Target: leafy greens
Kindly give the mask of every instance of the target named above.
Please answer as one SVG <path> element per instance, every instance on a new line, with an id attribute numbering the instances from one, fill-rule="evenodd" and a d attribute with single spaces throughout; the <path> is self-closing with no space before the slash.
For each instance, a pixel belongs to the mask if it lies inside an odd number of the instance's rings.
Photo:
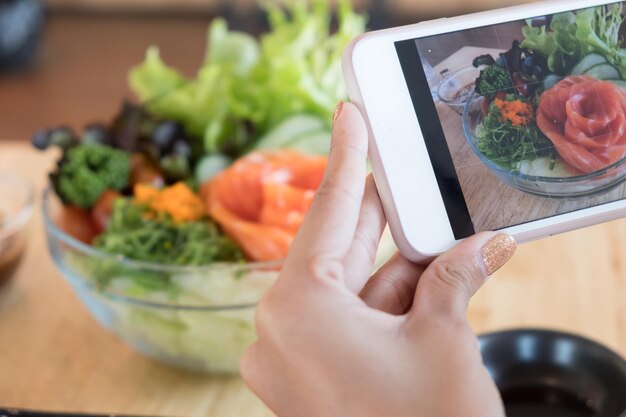
<path id="1" fill-rule="evenodd" d="M 180 121 L 191 135 L 203 138 L 205 151 L 210 154 L 218 152 L 238 156 L 251 147 L 256 139 L 294 113 L 311 114 L 323 120 L 330 126 L 330 118 L 336 102 L 346 98 L 341 69 L 341 54 L 350 40 L 365 30 L 365 17 L 356 13 L 348 0 L 340 0 L 338 7 L 338 30 L 331 35 L 331 13 L 327 0 L 314 0 L 310 3 L 296 0 L 289 0 L 285 8 L 272 1 L 267 7 L 270 31 L 257 40 L 245 33 L 228 30 L 226 23 L 221 19 L 214 20 L 210 27 L 204 63 L 194 79 L 187 79 L 163 62 L 156 47 L 150 48 L 143 63 L 131 70 L 129 80 L 131 87 L 150 110 L 159 116 Z"/>
<path id="2" fill-rule="evenodd" d="M 490 104 L 488 113 L 483 122 L 476 130 L 477 144 L 478 150 L 490 160 L 499 166 L 513 172 L 517 172 L 519 162 L 526 160 L 532 160 L 542 157 L 549 157 L 554 161 L 556 157 L 554 146 L 533 123 L 516 125 L 505 119 L 495 100 Z M 520 100 L 517 96 L 509 94 L 506 98 L 507 101 Z"/>
<path id="3" fill-rule="evenodd" d="M 536 28 L 529 20 L 523 30 L 524 40 L 520 46 L 539 52 L 548 58 L 548 69 L 560 75 L 565 75 L 586 55 L 592 53 L 600 53 L 612 64 L 617 67 L 623 77 L 626 77 L 626 51 L 620 47 L 622 42 L 619 35 L 619 30 L 625 19 L 621 14 L 621 4 L 615 4 L 611 6 L 587 8 L 576 13 L 570 12 L 561 13 L 553 15 L 548 31 L 545 25 Z"/>
<path id="4" fill-rule="evenodd" d="M 119 198 L 114 202 L 112 215 L 106 230 L 103 234 L 98 236 L 94 242 L 94 246 L 107 252 L 141 261 L 145 261 L 171 265 L 204 265 L 216 262 L 244 262 L 244 256 L 239 248 L 233 241 L 221 234 L 216 224 L 205 219 L 198 221 L 176 222 L 166 215 L 154 212 L 144 205 L 138 204 L 129 199 Z"/>

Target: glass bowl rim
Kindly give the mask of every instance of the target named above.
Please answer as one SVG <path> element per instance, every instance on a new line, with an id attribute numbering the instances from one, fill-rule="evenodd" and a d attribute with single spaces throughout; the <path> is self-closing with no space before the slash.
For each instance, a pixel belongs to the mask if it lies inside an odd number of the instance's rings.
<path id="1" fill-rule="evenodd" d="M 531 182 L 558 183 L 570 183 L 575 184 L 579 182 L 595 178 L 603 175 L 612 169 L 618 167 L 626 162 L 626 156 L 601 170 L 586 174 L 567 177 L 551 177 L 530 175 L 521 173 L 514 174 L 510 171 L 500 167 L 480 152 L 475 144 L 469 137 L 476 138 L 475 134 L 471 131 L 468 125 L 468 121 L 471 104 L 476 94 L 475 90 L 473 90 L 464 106 L 464 110 L 462 116 L 462 124 L 465 138 L 472 150 L 485 165 L 492 170 L 507 176 Z"/>
<path id="2" fill-rule="evenodd" d="M 0 181 L 7 180 L 10 184 L 15 185 L 22 189 L 26 192 L 26 196 L 25 200 L 16 213 L 8 217 L 8 220 L 0 226 L 0 240 L 1 240 L 21 229 L 31 218 L 34 210 L 35 195 L 34 186 L 27 179 L 22 176 L 9 171 L 0 171 Z"/>
<path id="3" fill-rule="evenodd" d="M 108 253 L 80 241 L 61 230 L 52 219 L 49 205 L 53 190 L 49 184 L 43 191 L 41 205 L 44 227 L 48 236 L 65 244 L 75 251 L 87 256 L 113 261 L 130 269 L 139 269 L 159 272 L 184 274 L 189 273 L 201 273 L 209 271 L 224 270 L 252 271 L 258 269 L 273 269 L 283 267 L 284 260 L 273 261 L 237 263 L 219 262 L 205 265 L 191 266 L 161 264 L 152 262 L 134 260 L 125 256 Z M 98 289 L 90 282 L 82 277 L 72 276 L 61 271 L 61 273 L 71 284 L 75 284 L 101 295 L 114 300 L 146 307 L 179 310 L 211 311 L 236 310 L 255 307 L 258 301 L 246 303 L 219 305 L 206 305 L 180 304 L 175 302 L 153 301 L 120 294 L 106 289 Z"/>
<path id="4" fill-rule="evenodd" d="M 481 71 L 477 68 L 472 66 L 468 66 L 460 68 L 454 71 L 448 75 L 442 80 L 440 82 L 437 88 L 437 98 L 442 102 L 448 104 L 454 104 L 465 107 L 466 103 L 459 102 L 452 99 L 447 99 L 441 96 L 441 92 L 442 88 L 441 87 L 450 82 L 457 76 L 463 73 L 471 71 Z M 472 96 L 468 97 L 468 103 L 474 98 Z"/>

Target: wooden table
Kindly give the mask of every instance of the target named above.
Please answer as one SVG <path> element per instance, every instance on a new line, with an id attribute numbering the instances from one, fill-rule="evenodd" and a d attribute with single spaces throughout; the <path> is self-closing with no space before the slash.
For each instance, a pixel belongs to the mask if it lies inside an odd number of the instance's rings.
<path id="1" fill-rule="evenodd" d="M 167 416 L 264 417 L 272 415 L 246 388 L 238 378 L 210 377 L 191 374 L 168 367 L 141 356 L 98 325 L 81 304 L 53 265 L 46 248 L 39 210 L 32 221 L 32 235 L 24 260 L 13 280 L 0 289 L 0 406 L 24 407 L 65 411 L 104 412 Z M 575 332 L 597 340 L 626 356 L 626 219 L 523 245 L 511 262 L 494 276 L 472 302 L 470 310 L 471 324 L 478 333 L 513 327 L 548 327 Z M 53 155 L 38 153 L 23 143 L 0 141 L 0 167 L 26 175 L 40 191 L 45 181 L 45 174 L 53 163 Z"/>

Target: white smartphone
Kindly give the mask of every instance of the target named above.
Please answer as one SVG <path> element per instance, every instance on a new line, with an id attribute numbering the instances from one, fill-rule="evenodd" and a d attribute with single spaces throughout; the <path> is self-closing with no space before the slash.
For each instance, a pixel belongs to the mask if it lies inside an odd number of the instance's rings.
<path id="1" fill-rule="evenodd" d="M 626 215 L 626 32 L 624 3 L 593 0 L 565 0 L 531 4 L 368 33 L 354 40 L 344 54 L 344 71 L 350 99 L 362 110 L 370 129 L 370 156 L 373 172 L 395 242 L 404 255 L 417 262 L 440 254 L 457 242 L 479 231 L 502 230 L 522 242 L 617 218 Z"/>

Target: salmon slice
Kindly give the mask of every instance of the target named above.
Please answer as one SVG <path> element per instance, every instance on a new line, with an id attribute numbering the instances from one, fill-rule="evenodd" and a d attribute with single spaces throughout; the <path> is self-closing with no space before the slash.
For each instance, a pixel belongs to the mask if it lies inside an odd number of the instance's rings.
<path id="1" fill-rule="evenodd" d="M 313 189 L 304 189 L 295 187 L 288 184 L 284 184 L 269 182 L 263 185 L 264 204 L 260 215 L 260 223 L 281 227 L 295 233 L 300 226 L 308 209 L 312 203 L 315 192 Z"/>
<path id="2" fill-rule="evenodd" d="M 541 95 L 536 116 L 538 128 L 549 138 L 564 161 L 577 171 L 587 173 L 598 171 L 626 157 L 626 94 L 618 87 L 610 82 L 598 80 L 589 76 L 569 76 Z"/>
<path id="3" fill-rule="evenodd" d="M 327 163 L 327 157 L 307 156 L 291 150 L 254 152 L 238 160 L 230 167 L 202 186 L 201 192 L 210 216 L 220 225 L 225 233 L 239 244 L 250 259 L 254 261 L 267 261 L 284 259 L 295 235 L 312 203 L 315 192 L 321 183 Z"/>
<path id="4" fill-rule="evenodd" d="M 277 260 L 285 258 L 292 241 L 293 241 L 294 235 L 288 231 L 280 228 L 247 221 L 243 220 L 228 210 L 221 203 L 217 202 L 211 206 L 210 214 L 213 218 L 222 228 L 225 233 L 237 242 L 242 249 L 251 260 L 258 261 L 266 261 Z"/>

